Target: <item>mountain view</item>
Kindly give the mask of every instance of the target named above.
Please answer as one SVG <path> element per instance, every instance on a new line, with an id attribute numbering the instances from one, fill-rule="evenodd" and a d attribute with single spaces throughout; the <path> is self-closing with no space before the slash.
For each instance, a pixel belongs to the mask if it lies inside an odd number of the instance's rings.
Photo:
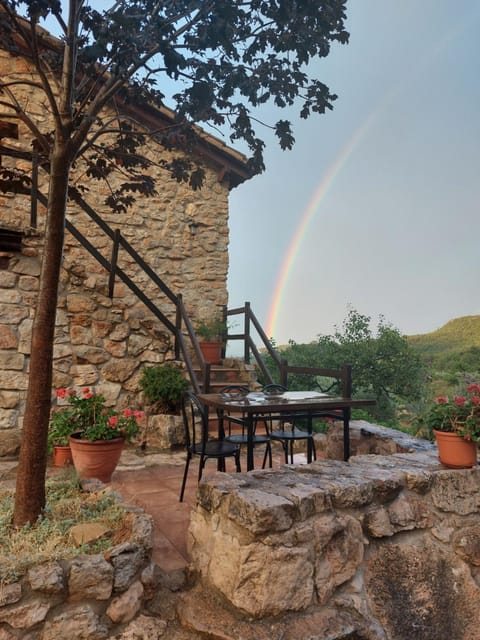
<path id="1" fill-rule="evenodd" d="M 478 372 L 480 368 L 480 314 L 452 319 L 440 328 L 430 333 L 410 336 L 407 337 L 409 343 L 430 365 L 433 370 L 449 372 Z"/>

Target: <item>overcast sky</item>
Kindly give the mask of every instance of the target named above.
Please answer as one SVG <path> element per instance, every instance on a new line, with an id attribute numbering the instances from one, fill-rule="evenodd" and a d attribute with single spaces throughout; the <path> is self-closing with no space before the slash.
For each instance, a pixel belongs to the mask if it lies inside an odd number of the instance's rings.
<path id="1" fill-rule="evenodd" d="M 405 335 L 432 331 L 454 317 L 480 313 L 480 218 L 478 208 L 480 153 L 480 102 L 479 53 L 480 3 L 476 0 L 351 0 L 348 4 L 349 45 L 334 45 L 328 58 L 315 63 L 316 75 L 339 96 L 333 111 L 301 122 L 294 112 L 281 111 L 278 116 L 295 122 L 295 150 L 283 153 L 267 134 L 266 172 L 233 190 L 230 199 L 230 246 L 229 307 L 236 307 L 248 300 L 268 334 L 280 345 L 291 339 L 305 343 L 340 326 L 350 305 L 376 321 L 380 313 Z"/>

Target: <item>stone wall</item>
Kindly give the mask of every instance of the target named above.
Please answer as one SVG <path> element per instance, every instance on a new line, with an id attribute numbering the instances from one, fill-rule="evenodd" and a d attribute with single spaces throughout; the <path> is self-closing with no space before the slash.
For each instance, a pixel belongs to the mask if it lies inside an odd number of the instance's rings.
<path id="1" fill-rule="evenodd" d="M 117 279 L 112 300 L 108 296 L 108 273 L 67 232 L 58 303 L 54 363 L 54 386 L 92 386 L 119 409 L 138 405 L 138 381 L 142 365 L 155 364 L 174 359 L 172 337 L 144 305 Z M 206 184 L 199 192 L 173 180 L 159 168 L 151 170 L 157 180 L 157 194 L 147 199 L 140 199 L 127 214 L 113 214 L 103 203 L 108 190 L 104 183 L 85 179 L 81 163 L 77 163 L 75 181 L 89 188 L 84 198 L 111 227 L 117 228 L 176 295 L 181 293 L 193 321 L 217 313 L 227 300 L 228 244 L 228 180 L 219 177 L 219 170 L 212 160 L 202 159 L 206 174 Z M 24 410 L 30 347 L 30 334 L 38 288 L 45 212 L 40 205 L 37 231 L 29 229 L 29 201 L 27 197 L 1 194 L 0 198 L 1 226 L 23 230 L 26 234 L 22 253 L 2 253 L 0 260 L 0 456 L 13 454 L 17 451 Z M 174 307 L 134 264 L 125 251 L 120 250 L 118 264 L 167 317 L 174 321 Z M 112 244 L 79 208 L 69 205 L 68 217 L 106 259 L 110 260 Z M 32 78 L 26 60 L 0 50 L 0 74 L 8 69 L 11 79 Z M 48 110 L 31 88 L 25 88 L 24 100 L 33 115 L 48 125 Z M 150 141 L 146 154 L 155 159 L 169 157 L 169 153 Z M 20 142 L 8 141 L 11 146 L 25 144 L 31 137 L 20 122 Z M 41 174 L 39 187 L 43 192 L 47 192 L 47 177 Z M 2 161 L 18 166 L 22 163 L 3 156 Z"/>
<path id="2" fill-rule="evenodd" d="M 189 534 L 192 564 L 199 576 L 197 593 L 184 602 L 183 616 L 197 616 L 197 629 L 202 627 L 202 607 L 220 596 L 232 620 L 249 620 L 247 638 L 280 637 L 285 640 L 304 638 L 376 640 L 480 640 L 480 614 L 477 607 L 480 594 L 480 468 L 465 470 L 447 470 L 438 463 L 435 448 L 427 444 L 423 453 L 396 453 L 388 456 L 366 455 L 352 457 L 350 463 L 326 460 L 303 466 L 285 466 L 279 471 L 267 470 L 235 475 L 218 474 L 214 479 L 199 486 L 198 504 L 193 513 Z"/>
<path id="3" fill-rule="evenodd" d="M 31 567 L 19 581 L 0 585 L 0 639 L 11 640 L 42 638 L 42 640 L 77 639 L 101 640 L 112 637 L 119 639 L 137 637 L 134 630 L 140 628 L 147 634 L 148 622 L 142 614 L 142 607 L 145 601 L 152 597 L 156 586 L 155 567 L 150 561 L 153 527 L 151 517 L 138 512 L 135 516 L 131 537 L 128 541 L 111 548 L 106 554 L 81 555 L 69 560 L 53 560 Z"/>

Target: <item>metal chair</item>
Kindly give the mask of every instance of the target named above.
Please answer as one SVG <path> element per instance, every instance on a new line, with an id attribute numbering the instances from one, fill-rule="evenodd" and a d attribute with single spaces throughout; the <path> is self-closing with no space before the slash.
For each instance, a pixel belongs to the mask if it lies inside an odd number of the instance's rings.
<path id="1" fill-rule="evenodd" d="M 288 464 L 288 457 L 290 453 L 291 464 L 293 464 L 293 449 L 295 441 L 305 440 L 306 441 L 311 440 L 313 457 L 316 461 L 316 454 L 315 443 L 312 432 L 304 431 L 295 424 L 295 418 L 291 422 L 279 421 L 279 428 L 275 429 L 271 423 L 270 436 L 271 440 L 278 441 L 282 444 L 285 458 L 285 464 Z M 268 384 L 262 390 L 267 393 L 282 393 L 288 390 L 281 384 Z"/>
<path id="2" fill-rule="evenodd" d="M 241 418 L 235 418 L 234 412 L 224 413 L 223 418 L 224 425 L 227 424 L 227 432 L 225 436 L 225 440 L 240 445 L 247 445 L 248 439 L 246 431 L 246 424 L 244 419 L 244 415 L 239 407 L 238 413 L 241 414 Z M 268 456 L 269 463 L 269 467 L 272 468 L 272 454 L 271 450 L 270 437 L 268 429 L 267 421 L 262 419 L 265 425 L 265 434 L 257 434 L 256 431 L 257 422 L 254 426 L 253 443 L 254 447 L 257 445 L 265 445 L 265 451 L 262 464 L 264 470 Z M 228 385 L 220 390 L 220 393 L 242 394 L 243 393 L 247 394 L 249 391 L 248 387 L 241 385 Z M 232 433 L 232 424 L 240 425 L 241 429 L 241 433 Z"/>
<path id="3" fill-rule="evenodd" d="M 207 415 L 203 406 L 195 394 L 191 392 L 186 392 L 183 397 L 182 404 L 182 412 L 185 432 L 187 455 L 179 501 L 182 503 L 190 461 L 194 455 L 200 456 L 198 482 L 200 482 L 205 464 L 207 459 L 211 458 L 221 461 L 220 469 L 225 472 L 225 458 L 231 457 L 235 458 L 236 471 L 240 473 L 240 445 L 225 440 L 209 439 L 208 434 L 208 422 Z"/>

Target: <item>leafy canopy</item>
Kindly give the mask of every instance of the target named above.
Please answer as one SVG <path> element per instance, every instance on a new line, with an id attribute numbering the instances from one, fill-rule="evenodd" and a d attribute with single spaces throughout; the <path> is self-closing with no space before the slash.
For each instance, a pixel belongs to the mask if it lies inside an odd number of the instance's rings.
<path id="1" fill-rule="evenodd" d="M 264 142 L 257 134 L 258 108 L 269 102 L 280 108 L 296 105 L 302 118 L 331 109 L 336 97 L 323 82 L 308 76 L 308 63 L 314 58 L 327 56 L 332 42 L 348 43 L 348 33 L 344 30 L 345 0 L 236 0 L 120 0 L 101 10 L 81 0 L 70 0 L 70 15 L 64 17 L 62 4 L 57 0 L 0 0 L 0 36 L 12 50 L 25 49 L 37 64 L 43 89 L 57 126 L 70 141 L 69 152 L 73 162 L 88 151 L 87 177 L 106 180 L 121 165 L 125 180 L 121 187 L 114 187 L 107 202 L 113 209 L 124 210 L 134 202 L 136 191 L 151 196 L 155 188 L 146 170 L 152 163 L 138 152 L 138 146 L 145 142 L 144 133 L 139 134 L 134 115 L 128 119 L 124 114 L 115 124 L 97 120 L 102 108 L 115 98 L 117 106 L 134 107 L 143 102 L 161 104 L 165 102 L 165 79 L 175 84 L 172 100 L 173 120 L 149 136 L 169 149 L 189 152 L 199 134 L 193 123 L 229 131 L 230 142 L 244 141 L 249 149 L 249 166 L 252 173 L 263 171 Z M 31 130 L 37 150 L 47 159 L 57 136 L 42 129 L 15 94 L 16 85 L 4 80 L 0 84 L 0 103 L 8 116 L 21 117 Z M 189 182 L 194 189 L 200 187 L 204 177 L 201 167 L 183 155 L 168 161 L 158 161 L 176 180 Z M 290 149 L 295 141 L 289 120 L 280 119 L 268 125 L 274 132 L 282 149 Z M 56 21 L 62 34 L 61 42 L 56 47 L 34 26 L 48 19 Z M 55 83 L 60 80 L 66 88 L 67 105 L 56 99 Z M 105 132 L 115 136 L 115 141 L 102 139 Z M 20 21 L 16 14 L 23 14 L 31 22 Z"/>

